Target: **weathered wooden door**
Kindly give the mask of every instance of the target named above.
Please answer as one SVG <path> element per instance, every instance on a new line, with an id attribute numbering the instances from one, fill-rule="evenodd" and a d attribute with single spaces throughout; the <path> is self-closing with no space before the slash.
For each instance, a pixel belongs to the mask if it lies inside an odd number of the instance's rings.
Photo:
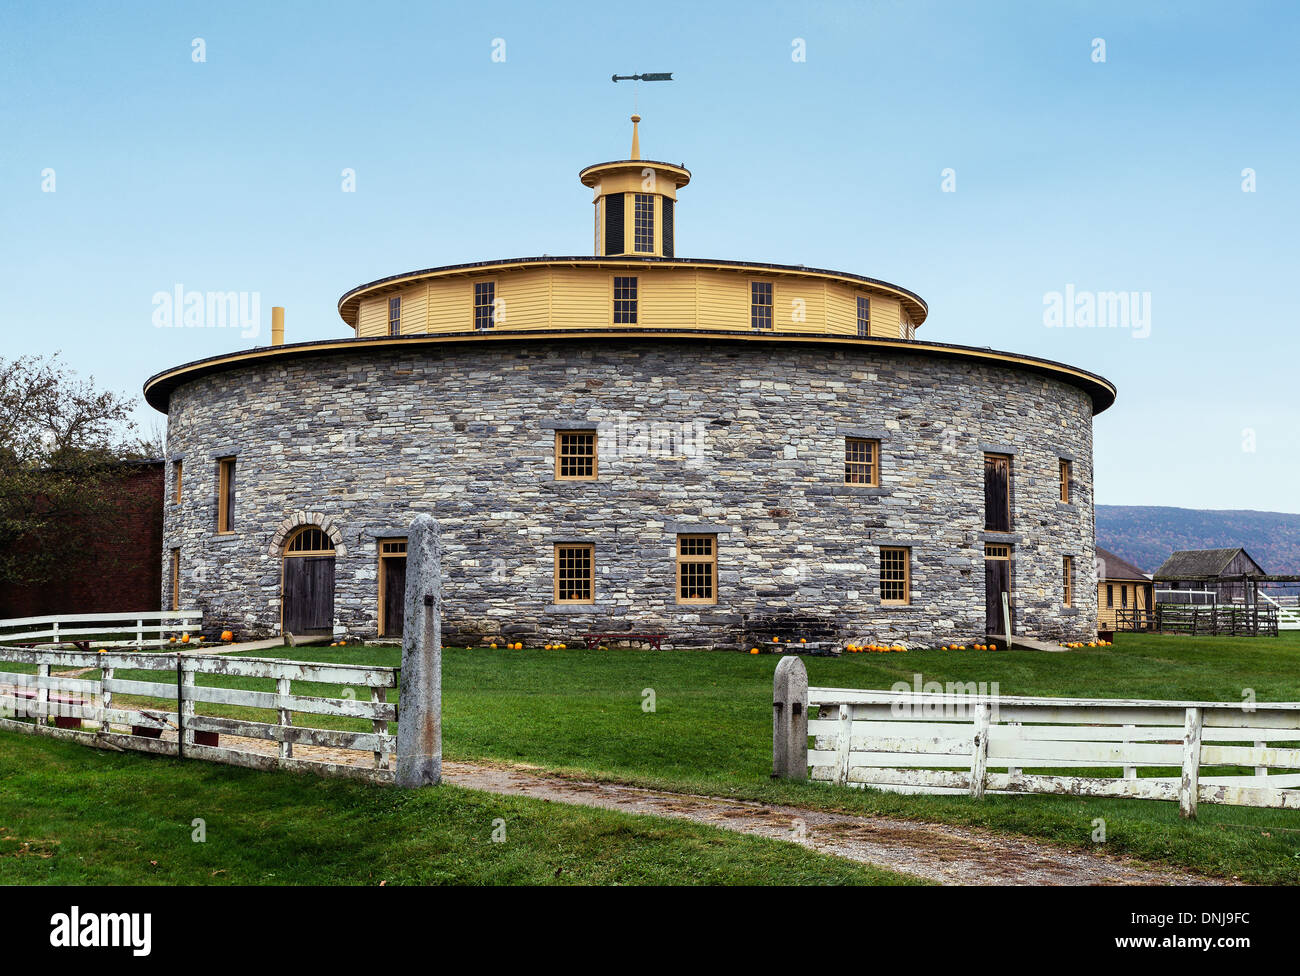
<path id="1" fill-rule="evenodd" d="M 993 635 L 1005 635 L 1007 631 L 1006 621 L 1003 616 L 1002 601 L 1003 593 L 1007 594 L 1010 601 L 1010 560 L 1003 558 L 985 558 L 986 576 L 986 633 Z"/>
<path id="2" fill-rule="evenodd" d="M 296 635 L 333 631 L 335 559 L 333 555 L 289 557 L 284 559 L 283 614 L 283 629 Z"/>
<path id="3" fill-rule="evenodd" d="M 985 530 L 1006 532 L 1011 530 L 1010 491 L 1010 458 L 1006 456 L 989 454 L 985 458 L 984 481 L 985 509 Z"/>
<path id="4" fill-rule="evenodd" d="M 384 558 L 382 562 L 384 574 L 384 598 L 383 617 L 384 621 L 383 636 L 396 637 L 403 635 L 406 568 L 406 558 Z"/>

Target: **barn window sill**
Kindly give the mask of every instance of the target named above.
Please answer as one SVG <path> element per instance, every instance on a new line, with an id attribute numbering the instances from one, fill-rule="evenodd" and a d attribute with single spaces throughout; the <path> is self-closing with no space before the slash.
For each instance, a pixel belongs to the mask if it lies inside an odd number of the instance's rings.
<path id="1" fill-rule="evenodd" d="M 549 613 L 570 614 L 580 614 L 600 612 L 604 609 L 593 603 L 583 604 L 570 603 L 558 604 L 552 603 L 546 607 L 545 612 Z"/>
<path id="2" fill-rule="evenodd" d="M 232 543 L 238 541 L 239 537 L 237 533 L 230 532 L 224 533 L 213 533 L 208 536 L 209 543 Z"/>

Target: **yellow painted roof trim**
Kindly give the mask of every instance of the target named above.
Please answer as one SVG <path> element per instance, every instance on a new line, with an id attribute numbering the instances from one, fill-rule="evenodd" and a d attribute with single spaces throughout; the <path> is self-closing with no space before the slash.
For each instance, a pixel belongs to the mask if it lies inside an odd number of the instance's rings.
<path id="1" fill-rule="evenodd" d="M 760 334 L 718 330 L 574 330 L 472 332 L 308 341 L 225 354 L 185 364 L 155 374 L 144 383 L 145 400 L 159 412 L 167 413 L 171 392 L 182 383 L 228 369 L 276 359 L 374 349 L 476 342 L 524 342 L 602 339 L 676 341 L 705 339 L 712 341 L 861 347 L 1018 367 L 1074 385 L 1088 393 L 1093 402 L 1094 415 L 1113 405 L 1117 390 L 1111 382 L 1094 373 L 1053 361 L 985 348 L 900 339 L 781 333 Z"/>
<path id="2" fill-rule="evenodd" d="M 419 281 L 448 277 L 488 274 L 511 270 L 544 267 L 581 267 L 629 269 L 699 269 L 733 271 L 835 281 L 854 288 L 875 290 L 898 299 L 907 310 L 914 324 L 919 327 L 928 316 L 928 306 L 919 295 L 892 283 L 844 272 L 794 265 L 719 260 L 715 259 L 609 256 L 577 256 L 555 257 L 540 257 L 490 260 L 482 262 L 438 267 L 400 274 L 360 285 L 345 293 L 338 301 L 339 315 L 348 326 L 355 328 L 361 299 L 399 290 Z"/>

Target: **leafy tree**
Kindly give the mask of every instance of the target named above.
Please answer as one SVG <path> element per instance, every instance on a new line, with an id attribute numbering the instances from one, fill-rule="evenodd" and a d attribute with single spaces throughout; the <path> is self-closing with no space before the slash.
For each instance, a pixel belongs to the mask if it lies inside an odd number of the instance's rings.
<path id="1" fill-rule="evenodd" d="M 121 515 L 114 490 L 128 471 L 123 462 L 143 457 L 148 444 L 136 437 L 129 399 L 96 388 L 94 380 L 77 377 L 55 355 L 0 360 L 0 582 L 23 584 L 42 583 L 58 575 L 60 566 L 84 547 L 86 533 L 114 532 Z"/>

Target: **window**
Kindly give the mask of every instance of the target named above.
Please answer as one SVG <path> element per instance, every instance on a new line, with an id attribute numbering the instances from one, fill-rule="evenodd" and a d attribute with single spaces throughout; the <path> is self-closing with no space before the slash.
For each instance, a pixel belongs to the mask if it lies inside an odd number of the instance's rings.
<path id="1" fill-rule="evenodd" d="M 176 611 L 180 609 L 179 587 L 180 583 L 180 548 L 171 548 L 170 553 L 171 606 L 171 610 Z"/>
<path id="2" fill-rule="evenodd" d="M 235 508 L 235 469 L 236 459 L 232 457 L 218 459 L 218 500 L 217 533 L 228 533 L 233 532 Z"/>
<path id="3" fill-rule="evenodd" d="M 1122 608 L 1127 609 L 1129 605 L 1129 587 L 1126 585 L 1121 585 L 1121 604 Z"/>
<path id="4" fill-rule="evenodd" d="M 554 559 L 554 597 L 556 603 L 568 603 L 589 604 L 594 603 L 593 592 L 593 546 L 580 544 L 556 544 Z"/>
<path id="5" fill-rule="evenodd" d="M 1071 607 L 1072 603 L 1073 573 L 1072 556 L 1064 556 L 1062 565 L 1064 598 L 1063 603 L 1064 607 Z"/>
<path id="6" fill-rule="evenodd" d="M 867 486 L 879 486 L 879 441 L 849 437 L 845 441 L 844 480 L 846 484 L 855 484 Z"/>
<path id="7" fill-rule="evenodd" d="M 999 544 L 985 544 L 985 560 L 1009 561 L 1011 552 L 1010 546 Z"/>
<path id="8" fill-rule="evenodd" d="M 637 277 L 616 276 L 613 280 L 614 285 L 613 320 L 615 324 L 637 324 Z"/>
<path id="9" fill-rule="evenodd" d="M 182 499 L 182 460 L 178 459 L 173 462 L 174 492 L 174 502 L 179 504 Z"/>
<path id="10" fill-rule="evenodd" d="M 1113 585 L 1107 583 L 1106 590 L 1106 604 L 1107 608 L 1113 608 L 1114 604 L 1114 598 Z"/>
<path id="11" fill-rule="evenodd" d="M 857 299 L 857 333 L 859 337 L 867 337 L 870 333 L 870 301 L 868 297 L 859 296 Z"/>
<path id="12" fill-rule="evenodd" d="M 388 308 L 389 324 L 388 334 L 392 336 L 400 335 L 400 321 L 401 299 L 400 297 L 389 298 Z"/>
<path id="13" fill-rule="evenodd" d="M 475 282 L 474 287 L 474 318 L 473 322 L 475 330 L 487 330 L 495 327 L 495 282 Z"/>
<path id="14" fill-rule="evenodd" d="M 635 194 L 634 213 L 634 251 L 645 253 L 654 253 L 654 196 L 649 194 Z"/>
<path id="15" fill-rule="evenodd" d="M 299 529 L 290 539 L 285 548 L 285 556 L 321 555 L 335 552 L 335 547 L 329 535 L 319 527 L 310 525 Z"/>
<path id="16" fill-rule="evenodd" d="M 751 327 L 756 330 L 773 330 L 773 287 L 771 282 L 751 282 Z"/>
<path id="17" fill-rule="evenodd" d="M 1070 485 L 1072 469 L 1072 465 L 1070 461 L 1062 459 L 1059 463 L 1060 493 L 1060 501 L 1064 503 L 1070 503 Z"/>
<path id="18" fill-rule="evenodd" d="M 677 540 L 677 564 L 678 604 L 717 604 L 716 580 L 717 576 L 717 535 L 678 535 Z"/>
<path id="19" fill-rule="evenodd" d="M 674 201 L 667 197 L 661 197 L 662 223 L 662 253 L 664 257 L 670 258 L 674 257 Z"/>
<path id="20" fill-rule="evenodd" d="M 910 549 L 902 547 L 885 547 L 880 550 L 880 579 L 882 604 L 893 604 L 898 605 L 910 603 Z"/>
<path id="21" fill-rule="evenodd" d="M 984 471 L 985 517 L 985 529 L 989 531 L 1011 532 L 1010 478 L 1011 468 L 1010 456 L 986 453 Z"/>
<path id="22" fill-rule="evenodd" d="M 556 431 L 556 480 L 597 480 L 597 432 L 589 431 Z"/>

